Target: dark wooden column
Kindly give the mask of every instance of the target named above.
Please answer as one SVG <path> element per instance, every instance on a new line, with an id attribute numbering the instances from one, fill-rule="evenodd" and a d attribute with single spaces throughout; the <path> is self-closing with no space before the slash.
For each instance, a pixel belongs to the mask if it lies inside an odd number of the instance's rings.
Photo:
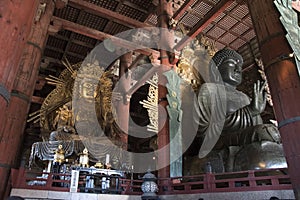
<path id="1" fill-rule="evenodd" d="M 6 59 L 11 61 L 9 65 L 1 66 L 1 70 L 7 74 L 6 80 L 2 79 L 7 86 L 11 87 L 10 97 L 10 101 L 1 113 L 5 116 L 1 119 L 0 162 L 0 199 L 9 192 L 11 183 L 9 182 L 10 172 L 10 168 L 18 168 L 19 153 L 22 147 L 22 138 L 28 112 L 32 95 L 34 91 L 34 87 L 38 76 L 38 71 L 43 50 L 47 35 L 48 26 L 54 9 L 54 4 L 52 0 L 48 0 L 43 2 L 26 0 L 27 1 L 7 1 L 8 6 L 13 2 L 23 2 L 18 5 L 12 6 L 12 8 L 8 7 L 7 9 L 15 9 L 20 7 L 20 10 L 11 10 L 11 12 L 8 16 L 11 21 L 27 19 L 27 22 L 21 27 L 16 28 L 21 29 L 21 33 L 19 33 L 22 37 L 10 42 L 14 48 L 11 52 L 10 57 L 6 57 Z M 27 30 L 29 26 L 30 29 L 29 36 L 22 36 L 22 30 Z M 36 15 L 39 6 L 42 6 L 41 14 L 39 19 Z M 18 52 L 20 50 L 22 51 L 20 56 L 16 57 L 14 51 Z M 6 47 L 10 49 L 10 44 L 4 45 L 0 47 Z M 27 13 L 24 17 L 24 9 L 28 9 Z M 13 74 L 11 74 L 11 67 L 14 67 Z M 44 12 L 42 11 L 44 6 L 46 6 Z M 10 30 L 4 28 L 3 30 L 8 31 Z M 14 19 L 16 15 L 18 18 Z M 19 17 L 19 12 L 21 13 Z"/>
<path id="2" fill-rule="evenodd" d="M 122 133 L 120 133 L 121 143 L 122 141 L 122 146 L 124 150 L 127 150 L 128 144 L 128 138 L 129 118 L 129 105 L 130 105 L 129 101 L 130 101 L 129 97 L 125 96 L 124 95 L 130 88 L 131 78 L 131 74 L 132 73 L 128 72 L 129 68 L 132 62 L 132 53 L 130 52 L 121 56 L 120 59 L 119 78 L 120 76 L 119 84 L 121 94 L 122 92 L 123 98 L 123 99 L 117 102 L 117 108 L 116 106 L 117 114 L 117 120 L 118 124 L 122 131 Z"/>
<path id="3" fill-rule="evenodd" d="M 4 108 L 8 106 L 10 99 L 10 93 L 12 89 L 22 54 L 30 32 L 33 20 L 36 10 L 38 2 L 29 0 L 20 1 L 0 0 L 0 25 L 1 29 L 0 36 L 0 98 L 0 107 Z M 3 121 L 7 114 L 2 111 L 0 114 L 0 131 L 3 127 Z M 1 139 L 2 130 L 0 133 L 0 137 Z"/>
<path id="4" fill-rule="evenodd" d="M 300 123 L 299 119 L 300 115 L 300 106 L 299 102 L 300 96 L 300 79 L 295 64 L 294 59 L 289 57 L 289 54 L 292 53 L 290 46 L 285 37 L 286 32 L 279 19 L 279 13 L 272 0 L 267 0 L 263 1 L 259 0 L 249 0 L 248 4 L 252 19 L 258 39 L 260 49 L 266 72 L 267 77 L 271 91 L 274 105 L 274 110 L 276 118 L 279 123 L 279 128 L 288 165 L 288 169 L 295 195 L 297 199 L 300 199 L 300 142 Z"/>
<path id="5" fill-rule="evenodd" d="M 157 141 L 159 150 L 169 144 L 170 140 L 169 127 L 169 122 L 166 108 L 168 104 L 166 97 L 167 93 L 167 88 L 165 87 L 167 80 L 163 73 L 173 68 L 169 60 L 169 54 L 165 49 L 168 47 L 172 47 L 173 40 L 173 36 L 171 32 L 167 31 L 169 22 L 169 18 L 173 16 L 172 10 L 171 1 L 164 0 L 160 0 L 158 22 L 159 20 L 159 27 L 164 28 L 161 32 L 160 39 L 160 44 L 159 44 L 162 48 L 160 51 L 160 55 L 161 65 L 159 69 L 158 97 L 159 109 L 158 107 L 159 119 L 159 129 Z M 161 153 L 158 157 L 158 163 L 170 163 L 170 152 L 167 148 L 166 151 Z M 170 177 L 170 166 L 168 166 L 158 170 L 158 178 L 166 178 Z"/>
<path id="6" fill-rule="evenodd" d="M 1 29 L 0 36 L 0 106 L 2 110 L 0 113 L 0 146 L 7 147 L 9 144 L 9 138 L 15 137 L 13 135 L 7 135 L 5 127 L 8 117 L 9 108 L 12 104 L 11 93 L 16 76 L 23 51 L 30 33 L 33 20 L 36 10 L 38 2 L 29 0 L 17 1 L 4 0 L 0 2 L 0 25 Z M 11 164 L 7 162 L 7 159 L 11 159 L 17 156 L 11 154 L 6 151 L 0 153 L 0 199 L 4 199 L 7 184 L 10 172 Z M 11 128 L 16 127 L 11 124 Z M 11 148 L 17 148 L 11 145 Z"/>

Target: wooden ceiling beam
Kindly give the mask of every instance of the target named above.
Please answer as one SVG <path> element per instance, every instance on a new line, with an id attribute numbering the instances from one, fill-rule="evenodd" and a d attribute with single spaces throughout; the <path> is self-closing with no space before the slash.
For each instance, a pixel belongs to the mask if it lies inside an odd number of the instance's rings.
<path id="1" fill-rule="evenodd" d="M 63 54 L 64 52 L 64 50 L 57 47 L 53 47 L 53 46 L 46 45 L 45 48 L 46 49 L 52 50 L 53 51 L 58 52 Z"/>
<path id="2" fill-rule="evenodd" d="M 92 49 L 94 48 L 94 45 L 88 43 L 78 40 L 77 40 L 73 38 L 69 40 L 71 41 L 70 42 L 78 45 L 86 47 Z"/>
<path id="3" fill-rule="evenodd" d="M 61 60 L 54 58 L 46 56 L 44 56 L 41 58 L 47 60 L 47 62 L 52 63 L 53 63 L 59 66 L 63 66 L 62 62 L 61 61 Z"/>
<path id="4" fill-rule="evenodd" d="M 113 19 L 109 20 L 109 21 L 106 25 L 103 31 L 104 32 L 109 32 L 109 31 L 111 28 L 114 22 L 114 19 Z M 118 3 L 117 7 L 116 7 L 115 11 L 117 14 L 120 10 L 123 4 L 123 0 L 119 0 Z"/>
<path id="5" fill-rule="evenodd" d="M 53 47 L 48 45 L 44 48 L 47 49 L 58 52 L 62 54 L 63 54 L 63 56 L 69 55 L 72 56 L 76 57 L 79 59 L 85 60 L 83 59 L 87 56 L 85 55 L 80 54 L 73 52 L 66 50 L 68 49 L 64 50 L 60 49 L 56 47 Z"/>
<path id="6" fill-rule="evenodd" d="M 213 7 L 215 6 L 215 3 L 209 0 L 203 0 L 203 2 Z"/>
<path id="7" fill-rule="evenodd" d="M 43 76 L 41 76 L 39 75 L 36 81 L 35 88 L 35 90 L 41 90 L 44 86 L 46 83 L 45 77 Z"/>
<path id="8" fill-rule="evenodd" d="M 225 43 L 225 42 L 217 40 L 219 39 L 210 35 L 206 35 L 205 37 L 206 37 L 212 41 L 215 41 L 220 43 L 226 46 L 228 45 Z"/>
<path id="9" fill-rule="evenodd" d="M 235 36 L 236 38 L 232 41 L 234 41 L 239 38 L 240 39 L 246 42 L 247 42 L 247 39 L 246 39 L 241 35 L 231 30 L 233 29 L 233 28 L 237 26 L 238 23 L 234 25 L 229 29 L 227 29 L 223 26 L 217 23 L 213 22 L 212 24 L 217 27 L 224 30 L 226 32 L 223 34 L 218 38 L 216 39 L 218 40 L 228 33 L 229 33 Z"/>
<path id="10" fill-rule="evenodd" d="M 216 41 L 221 44 L 232 49 L 234 49 L 231 45 L 224 42 L 220 40 L 218 39 L 220 38 L 216 38 L 212 36 L 206 36 L 207 38 L 213 41 Z"/>
<path id="11" fill-rule="evenodd" d="M 183 16 L 183 15 L 190 7 L 196 0 L 188 0 L 186 1 L 185 1 L 183 5 L 177 10 L 173 16 L 173 19 L 178 20 Z"/>
<path id="12" fill-rule="evenodd" d="M 69 38 L 61 35 L 56 34 L 55 37 L 62 40 L 66 41 L 66 42 L 70 40 L 70 42 L 75 43 L 73 44 L 77 44 L 88 48 L 92 48 L 90 49 L 94 48 L 94 45 L 93 45 L 89 43 L 84 42 L 73 38 Z"/>
<path id="13" fill-rule="evenodd" d="M 252 24 L 249 24 L 246 19 L 249 17 L 249 14 L 245 15 L 243 18 L 239 18 L 239 17 L 233 14 L 231 13 L 233 12 L 228 11 L 224 11 L 224 15 L 225 14 L 233 18 L 242 24 L 250 28 L 253 28 Z"/>
<path id="14" fill-rule="evenodd" d="M 88 51 L 86 55 L 83 55 L 78 53 L 72 52 L 68 50 L 66 50 L 63 55 L 63 56 L 67 56 L 65 57 L 69 56 L 67 55 L 72 56 L 79 59 L 83 61 L 86 57 L 89 52 Z"/>
<path id="15" fill-rule="evenodd" d="M 36 96 L 32 96 L 31 101 L 31 103 L 42 104 L 44 102 L 44 98 Z"/>
<path id="16" fill-rule="evenodd" d="M 129 69 L 131 69 L 135 68 L 142 59 L 144 59 L 145 56 L 142 54 L 140 54 L 140 56 L 139 54 L 131 64 L 129 67 Z"/>
<path id="17" fill-rule="evenodd" d="M 148 11 L 135 4 L 134 4 L 127 0 L 128 1 L 124 1 L 123 4 L 130 7 L 135 9 L 136 10 L 137 10 L 146 14 L 148 13 Z"/>
<path id="18" fill-rule="evenodd" d="M 206 14 L 203 19 L 200 20 L 187 34 L 187 36 L 182 39 L 174 48 L 174 49 L 179 51 L 180 50 L 185 47 L 187 43 L 191 41 L 193 39 L 201 32 L 212 22 L 234 2 L 234 0 L 222 0 Z"/>
<path id="19" fill-rule="evenodd" d="M 120 21 L 121 23 L 126 25 L 130 27 L 139 28 L 150 27 L 150 25 L 149 25 L 133 19 L 129 17 L 119 14 L 111 10 L 106 9 L 99 6 L 96 6 L 95 4 L 80 0 L 69 0 L 69 5 L 73 6 L 78 7 L 85 10 L 86 12 L 95 14 L 102 17 L 112 20 L 112 19 Z"/>
<path id="20" fill-rule="evenodd" d="M 67 45 L 65 47 L 64 52 L 62 58 L 66 58 L 67 52 L 69 49 L 71 45 L 71 40 L 73 39 L 74 35 L 73 31 L 70 35 L 70 39 L 68 40 L 67 41 Z M 76 19 L 76 23 L 78 20 L 79 19 L 83 17 L 84 11 L 82 10 L 81 9 L 77 20 Z"/>
<path id="21" fill-rule="evenodd" d="M 119 46 L 127 49 L 130 51 L 135 51 L 147 56 L 154 55 L 159 55 L 159 52 L 152 49 L 137 45 L 137 44 L 111 35 L 94 29 L 89 28 L 85 26 L 77 24 L 76 23 L 53 16 L 52 19 L 54 26 L 59 26 L 60 29 L 63 29 L 67 30 L 83 35 L 102 41 L 106 39 L 111 39 L 111 41 Z"/>
<path id="22" fill-rule="evenodd" d="M 293 8 L 299 12 L 300 12 L 300 5 L 299 0 L 297 1 L 292 1 L 292 8 Z"/>

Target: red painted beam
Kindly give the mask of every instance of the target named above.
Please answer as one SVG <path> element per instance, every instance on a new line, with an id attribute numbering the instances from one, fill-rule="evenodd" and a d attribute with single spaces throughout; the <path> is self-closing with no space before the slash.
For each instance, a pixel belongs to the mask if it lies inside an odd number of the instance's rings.
<path id="1" fill-rule="evenodd" d="M 45 99 L 37 96 L 32 96 L 31 101 L 31 103 L 42 104 L 44 100 Z"/>
<path id="2" fill-rule="evenodd" d="M 38 77 L 36 81 L 35 88 L 35 90 L 41 90 L 44 86 L 46 83 L 45 77 L 39 76 Z"/>
<path id="3" fill-rule="evenodd" d="M 179 8 L 173 16 L 173 19 L 178 20 L 183 16 L 183 15 L 190 7 L 195 1 L 196 0 L 189 0 L 185 1 L 183 5 Z"/>
<path id="4" fill-rule="evenodd" d="M 138 64 L 145 56 L 142 54 L 138 55 L 135 59 L 134 61 L 133 59 L 133 61 L 129 67 L 129 69 L 131 69 L 135 68 Z"/>
<path id="5" fill-rule="evenodd" d="M 298 1 L 292 1 L 292 7 L 299 12 L 300 12 L 300 0 L 296 0 Z"/>
<path id="6" fill-rule="evenodd" d="M 121 22 L 122 24 L 127 25 L 130 27 L 139 28 L 149 27 L 152 26 L 133 19 L 129 17 L 122 15 L 110 10 L 95 5 L 95 4 L 80 0 L 69 0 L 69 5 L 77 7 L 79 7 L 90 13 L 92 13 L 105 18 L 112 20 L 117 20 Z"/>
<path id="7" fill-rule="evenodd" d="M 220 2 L 207 13 L 202 20 L 201 20 L 194 26 L 190 32 L 188 32 L 187 36 L 182 39 L 174 48 L 174 49 L 179 51 L 180 50 L 189 42 L 193 39 L 201 32 L 214 20 L 223 12 L 225 11 L 225 9 L 229 7 L 234 1 L 235 0 L 221 0 Z"/>
<path id="8" fill-rule="evenodd" d="M 85 26 L 77 24 L 73 22 L 56 17 L 52 17 L 52 20 L 54 24 L 54 28 L 56 25 L 60 28 L 74 32 L 83 35 L 102 41 L 106 39 L 111 39 L 113 43 L 114 43 L 129 50 L 133 50 L 142 54 L 149 56 L 154 54 L 158 54 L 158 52 L 154 50 L 142 46 L 138 46 L 137 44 L 131 42 L 111 35 L 94 29 L 89 28 Z M 53 27 L 50 29 L 53 30 Z"/>

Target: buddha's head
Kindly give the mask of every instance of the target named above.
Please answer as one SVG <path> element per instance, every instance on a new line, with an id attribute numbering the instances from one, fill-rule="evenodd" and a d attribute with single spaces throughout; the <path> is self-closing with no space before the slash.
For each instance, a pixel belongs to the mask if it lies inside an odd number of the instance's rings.
<path id="1" fill-rule="evenodd" d="M 234 87 L 238 85 L 242 82 L 242 70 L 243 60 L 242 56 L 235 51 L 233 50 L 227 49 L 223 49 L 219 51 L 218 51 L 212 58 L 216 67 L 220 73 L 221 76 L 224 83 L 228 85 L 234 86 Z"/>

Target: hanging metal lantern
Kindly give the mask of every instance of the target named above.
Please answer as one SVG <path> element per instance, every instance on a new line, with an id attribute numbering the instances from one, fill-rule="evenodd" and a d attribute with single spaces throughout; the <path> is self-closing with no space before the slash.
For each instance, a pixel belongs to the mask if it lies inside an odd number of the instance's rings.
<path id="1" fill-rule="evenodd" d="M 143 190 L 142 200 L 157 200 L 159 199 L 156 193 L 158 192 L 158 187 L 155 181 L 157 180 L 157 179 L 154 174 L 152 174 L 149 170 L 143 177 L 143 181 L 144 181 L 142 185 L 141 186 L 142 192 Z"/>

